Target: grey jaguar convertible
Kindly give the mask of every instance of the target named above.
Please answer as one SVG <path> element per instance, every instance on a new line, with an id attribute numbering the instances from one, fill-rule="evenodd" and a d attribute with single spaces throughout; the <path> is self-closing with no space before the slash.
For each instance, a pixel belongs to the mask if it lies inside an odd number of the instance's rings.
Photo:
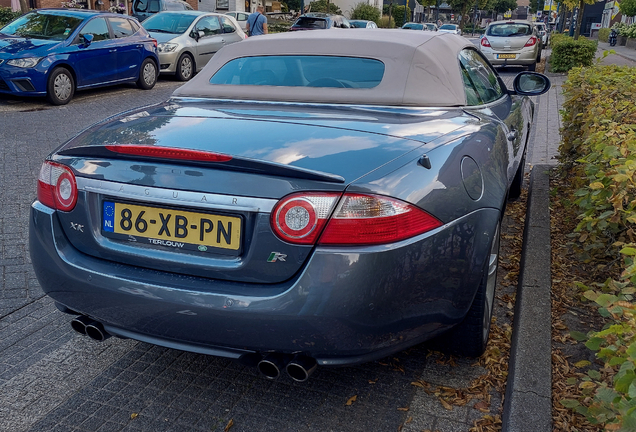
<path id="1" fill-rule="evenodd" d="M 100 341 L 112 334 L 177 349 L 237 359 L 256 365 L 263 375 L 274 379 L 284 371 L 296 381 L 305 381 L 317 366 L 342 366 L 374 360 L 430 339 L 459 355 L 478 356 L 484 351 L 488 337 L 496 279 L 500 221 L 508 199 L 519 195 L 533 109 L 529 96 L 546 92 L 551 84 L 543 75 L 524 71 L 515 78 L 513 90 L 508 90 L 491 66 L 469 41 L 452 34 L 365 29 L 351 32 L 300 32 L 249 39 L 221 49 L 201 73 L 175 92 L 167 102 L 126 112 L 90 127 L 54 151 L 42 165 L 30 220 L 30 252 L 40 284 L 62 311 L 76 315 L 71 324 L 78 331 Z"/>

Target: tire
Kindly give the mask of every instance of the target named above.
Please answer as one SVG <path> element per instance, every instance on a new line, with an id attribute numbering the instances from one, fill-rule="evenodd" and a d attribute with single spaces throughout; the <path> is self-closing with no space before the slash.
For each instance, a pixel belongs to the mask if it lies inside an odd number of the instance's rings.
<path id="1" fill-rule="evenodd" d="M 157 81 L 158 72 L 157 67 L 153 60 L 147 57 L 143 62 L 140 68 L 139 75 L 137 82 L 137 86 L 142 89 L 147 90 L 152 89 L 155 85 Z"/>
<path id="2" fill-rule="evenodd" d="M 527 70 L 530 71 L 535 71 L 536 69 L 536 65 L 537 63 L 536 62 L 532 64 L 527 66 Z"/>
<path id="3" fill-rule="evenodd" d="M 508 194 L 508 199 L 511 200 L 517 199 L 521 195 L 525 170 L 526 153 L 524 152 L 523 156 L 520 162 L 518 169 L 512 182 Z"/>
<path id="4" fill-rule="evenodd" d="M 49 74 L 47 85 L 47 100 L 54 105 L 65 105 L 72 99 L 75 89 L 75 85 L 73 76 L 69 70 L 63 67 L 57 67 Z"/>
<path id="5" fill-rule="evenodd" d="M 489 255 L 485 265 L 481 281 L 471 307 L 463 321 L 452 329 L 435 339 L 433 343 L 433 349 L 439 349 L 449 354 L 467 357 L 478 357 L 483 354 L 487 346 L 491 322 L 496 286 L 499 251 L 500 222 L 498 222 L 491 242 Z"/>
<path id="6" fill-rule="evenodd" d="M 179 58 L 177 63 L 176 72 L 176 76 L 178 80 L 183 81 L 188 81 L 193 77 L 195 68 L 193 57 L 188 54 L 184 52 Z"/>

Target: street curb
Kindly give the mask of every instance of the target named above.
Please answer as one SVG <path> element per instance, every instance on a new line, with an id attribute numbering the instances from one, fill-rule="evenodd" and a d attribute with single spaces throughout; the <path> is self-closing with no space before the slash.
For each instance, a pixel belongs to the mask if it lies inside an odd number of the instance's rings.
<path id="1" fill-rule="evenodd" d="M 531 174 L 520 266 L 520 273 L 516 299 L 509 367 L 502 422 L 502 432 L 552 432 L 551 367 L 551 302 L 550 298 L 551 282 L 551 260 L 549 194 L 549 165 L 535 165 Z"/>

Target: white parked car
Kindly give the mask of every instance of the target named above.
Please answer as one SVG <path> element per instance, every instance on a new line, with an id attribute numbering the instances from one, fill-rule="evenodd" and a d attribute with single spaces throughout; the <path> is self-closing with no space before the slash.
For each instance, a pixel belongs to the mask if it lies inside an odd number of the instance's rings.
<path id="1" fill-rule="evenodd" d="M 455 24 L 444 24 L 440 27 L 439 27 L 438 31 L 444 33 L 449 33 L 456 34 L 461 36 L 462 32 L 459 26 Z"/>
<path id="2" fill-rule="evenodd" d="M 243 31 L 246 31 L 246 27 L 248 16 L 249 18 L 249 13 L 238 11 L 231 11 L 224 14 L 233 17 L 238 23 Z"/>

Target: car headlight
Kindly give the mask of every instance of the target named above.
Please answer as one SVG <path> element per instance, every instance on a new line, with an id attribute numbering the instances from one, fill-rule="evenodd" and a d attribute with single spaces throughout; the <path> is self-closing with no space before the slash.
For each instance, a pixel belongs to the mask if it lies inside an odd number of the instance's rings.
<path id="1" fill-rule="evenodd" d="M 177 49 L 178 45 L 179 44 L 171 43 L 161 43 L 159 44 L 158 45 L 158 51 L 161 52 L 173 52 Z"/>
<path id="2" fill-rule="evenodd" d="M 30 68 L 36 66 L 37 64 L 40 60 L 40 58 L 23 58 L 19 59 L 12 59 L 6 62 L 9 66 L 10 65 L 23 68 Z"/>

